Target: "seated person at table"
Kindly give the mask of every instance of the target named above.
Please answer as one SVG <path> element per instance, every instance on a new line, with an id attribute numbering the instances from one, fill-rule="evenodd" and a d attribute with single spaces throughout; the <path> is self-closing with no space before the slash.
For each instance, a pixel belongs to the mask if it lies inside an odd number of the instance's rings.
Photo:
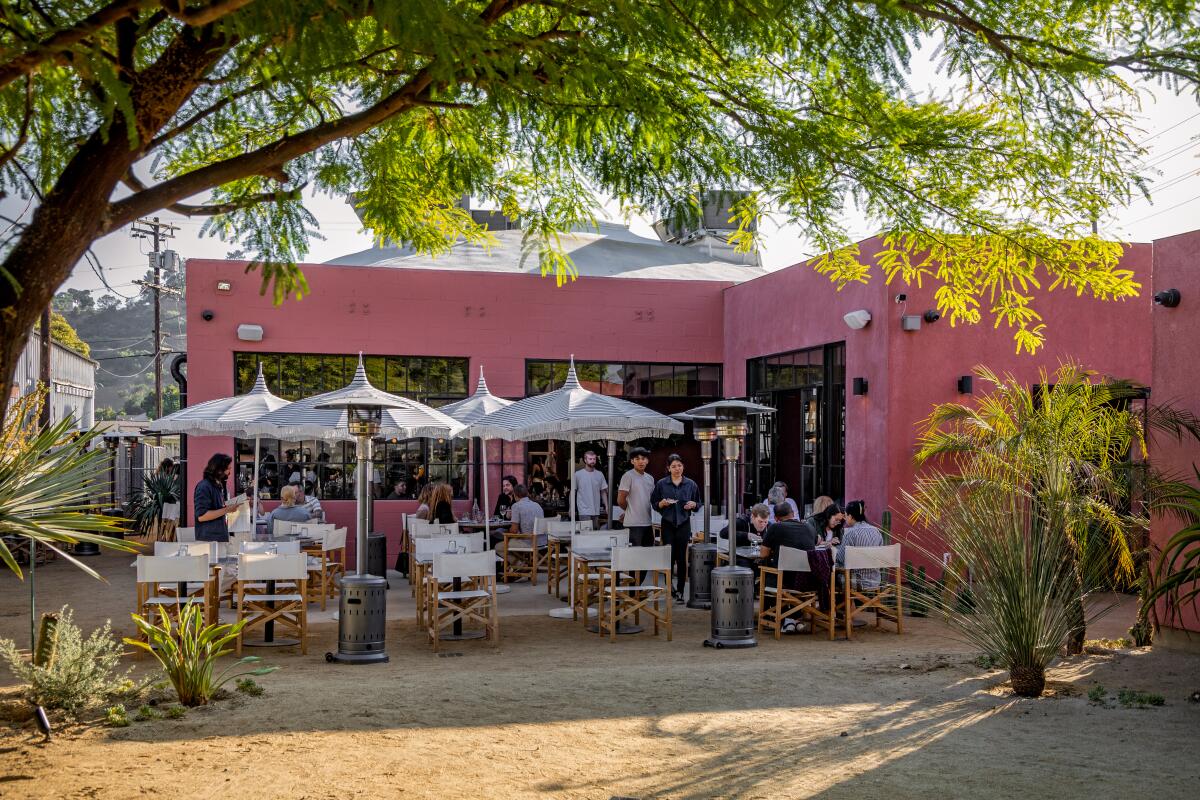
<path id="1" fill-rule="evenodd" d="M 515 489 L 518 484 L 517 479 L 511 475 L 507 475 L 503 477 L 501 485 L 501 492 L 496 501 L 493 516 L 497 518 L 507 518 L 509 510 L 516 501 Z"/>
<path id="2" fill-rule="evenodd" d="M 839 544 L 840 536 L 845 517 L 838 505 L 830 500 L 830 504 L 821 511 L 813 514 L 806 522 L 812 527 L 818 538 L 817 545 L 835 547 Z"/>
<path id="3" fill-rule="evenodd" d="M 451 486 L 447 482 L 438 481 L 434 486 L 428 503 L 431 510 L 430 520 L 439 524 L 452 524 L 456 522 L 452 509 L 452 501 L 453 495 Z"/>
<path id="4" fill-rule="evenodd" d="M 764 504 L 760 503 L 753 506 L 747 514 L 738 514 L 735 521 L 737 536 L 736 547 L 743 547 L 751 544 L 750 533 L 752 529 L 760 537 L 769 526 L 770 509 Z M 729 534 L 729 528 L 727 524 L 719 534 L 720 538 L 728 539 Z"/>
<path id="5" fill-rule="evenodd" d="M 407 499 L 407 481 L 403 479 L 397 479 L 394 484 L 392 491 L 383 499 L 388 500 L 398 500 Z"/>
<path id="6" fill-rule="evenodd" d="M 879 530 L 865 519 L 865 503 L 861 500 L 854 500 L 847 504 L 845 512 L 846 524 L 836 552 L 835 565 L 840 569 L 844 564 L 846 547 L 873 547 L 884 546 L 885 542 Z M 880 584 L 880 569 L 856 569 L 852 574 L 854 589 L 859 590 L 877 590 Z"/>
<path id="7" fill-rule="evenodd" d="M 417 519 L 429 521 L 431 517 L 431 506 L 430 501 L 435 485 L 431 483 L 426 483 L 421 489 L 417 497 L 418 507 L 414 515 Z"/>
<path id="8" fill-rule="evenodd" d="M 274 536 L 274 521 L 305 522 L 311 518 L 304 508 L 296 504 L 297 488 L 291 485 L 283 487 L 281 494 L 281 505 L 272 511 L 267 517 L 266 528 L 269 536 Z"/>
<path id="9" fill-rule="evenodd" d="M 773 486 L 768 492 L 767 497 L 762 504 L 767 506 L 769 512 L 768 521 L 773 524 L 776 520 L 774 513 L 774 509 L 778 504 L 786 502 L 786 495 L 783 489 L 777 486 Z M 793 518 L 799 518 L 798 515 L 793 512 Z"/>
<path id="10" fill-rule="evenodd" d="M 533 533 L 536 519 L 543 518 L 543 508 L 530 498 L 528 490 L 523 484 L 518 484 L 513 491 L 518 500 L 510 507 L 512 524 L 509 529 L 509 533 Z M 545 536 L 541 535 L 539 539 L 539 544 L 545 544 Z"/>
<path id="11" fill-rule="evenodd" d="M 310 519 L 319 518 L 323 511 L 319 499 L 314 495 L 306 495 L 305 489 L 300 484 L 292 484 L 295 491 L 295 502 L 296 506 L 302 508 L 308 515 Z"/>
<path id="12" fill-rule="evenodd" d="M 815 549 L 817 542 L 817 537 L 813 528 L 804 522 L 793 518 L 791 508 L 786 502 L 780 502 L 774 509 L 776 521 L 766 528 L 760 550 L 760 556 L 763 564 L 773 567 L 777 565 L 779 548 L 786 546 L 808 551 Z"/>

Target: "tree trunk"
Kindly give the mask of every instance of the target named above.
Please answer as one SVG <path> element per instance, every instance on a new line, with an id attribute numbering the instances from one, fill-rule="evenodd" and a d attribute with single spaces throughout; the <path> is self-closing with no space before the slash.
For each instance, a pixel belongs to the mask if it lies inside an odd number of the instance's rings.
<path id="1" fill-rule="evenodd" d="M 1041 697 L 1045 687 L 1045 671 L 1043 667 L 1037 666 L 1012 666 L 1009 671 L 1011 683 L 1014 694 L 1021 697 Z"/>
<path id="2" fill-rule="evenodd" d="M 1071 628 L 1067 636 L 1066 650 L 1068 655 L 1078 655 L 1082 653 L 1086 634 L 1086 617 L 1083 599 L 1083 589 L 1077 564 L 1071 571 L 1073 585 L 1072 598 L 1066 610 L 1071 624 Z"/>

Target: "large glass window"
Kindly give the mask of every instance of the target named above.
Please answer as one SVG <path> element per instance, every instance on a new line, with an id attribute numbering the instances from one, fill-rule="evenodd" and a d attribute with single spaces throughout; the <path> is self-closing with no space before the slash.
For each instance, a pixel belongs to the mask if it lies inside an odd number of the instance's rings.
<path id="1" fill-rule="evenodd" d="M 687 397 L 714 398 L 720 396 L 721 368 L 720 364 L 667 364 L 619 363 L 576 361 L 576 372 L 582 386 L 592 392 L 631 399 L 646 398 L 680 398 Z M 560 388 L 565 380 L 569 365 L 568 361 L 530 360 L 527 364 L 526 395 L 530 396 Z"/>
<path id="2" fill-rule="evenodd" d="M 425 483 L 441 480 L 451 485 L 457 498 L 468 497 L 471 454 L 466 438 L 393 440 L 375 444 L 372 475 L 376 498 L 415 498 Z M 352 444 L 261 439 L 259 496 L 277 500 L 281 487 L 292 481 L 303 481 L 307 492 L 323 499 L 353 499 L 355 495 L 355 458 Z M 260 364 L 270 390 L 284 399 L 293 400 L 339 389 L 350 383 L 357 365 L 357 355 L 277 353 L 234 353 L 235 394 L 251 390 Z M 390 392 L 436 407 L 467 396 L 468 358 L 369 355 L 364 357 L 364 367 L 373 385 Z M 236 440 L 238 491 L 252 490 L 254 440 Z"/>

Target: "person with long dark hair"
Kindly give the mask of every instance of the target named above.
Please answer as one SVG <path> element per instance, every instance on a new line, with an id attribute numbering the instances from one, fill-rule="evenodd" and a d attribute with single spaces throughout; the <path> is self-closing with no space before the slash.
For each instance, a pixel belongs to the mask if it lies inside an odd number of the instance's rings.
<path id="1" fill-rule="evenodd" d="M 227 498 L 226 485 L 229 475 L 232 458 L 228 454 L 218 453 L 210 458 L 203 472 L 203 476 L 194 489 L 195 536 L 197 541 L 229 542 L 229 534 L 225 515 L 236 509 L 240 503 L 236 499 L 232 502 Z"/>
<path id="2" fill-rule="evenodd" d="M 668 458 L 669 475 L 656 482 L 651 494 L 651 504 L 659 510 L 661 517 L 661 534 L 663 543 L 671 546 L 672 570 L 676 578 L 676 590 L 674 594 L 676 602 L 683 602 L 687 570 L 686 554 L 687 544 L 691 537 L 690 524 L 691 513 L 698 507 L 699 490 L 695 482 L 684 476 L 684 466 L 681 456 L 672 453 Z"/>
<path id="3" fill-rule="evenodd" d="M 510 507 L 517 502 L 515 490 L 519 482 L 513 475 L 506 475 L 502 477 L 501 492 L 496 501 L 494 509 L 493 516 L 497 518 L 507 518 Z"/>

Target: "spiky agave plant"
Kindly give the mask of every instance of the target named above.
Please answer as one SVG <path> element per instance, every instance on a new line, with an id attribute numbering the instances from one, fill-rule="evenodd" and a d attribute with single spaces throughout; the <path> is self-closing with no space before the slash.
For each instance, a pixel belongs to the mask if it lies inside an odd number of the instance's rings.
<path id="1" fill-rule="evenodd" d="M 916 520 L 922 523 L 971 570 L 973 604 L 970 614 L 946 597 L 931 596 L 932 612 L 946 621 L 963 638 L 1008 670 L 1015 695 L 1036 698 L 1044 691 L 1046 670 L 1074 627 L 1072 605 L 1079 597 L 1079 574 L 1073 566 L 1073 549 L 1061 506 L 1040 502 L 1033 492 L 1004 480 L 1004 472 L 997 470 L 990 474 L 974 474 L 970 479 L 933 473 L 920 478 L 914 492 L 904 494 Z M 1096 574 L 1082 574 L 1085 591 L 1096 586 Z"/>
<path id="2" fill-rule="evenodd" d="M 179 502 L 180 488 L 180 477 L 174 473 L 156 471 L 145 476 L 142 490 L 129 505 L 128 514 L 138 532 L 144 534 L 149 532 L 161 524 L 165 505 Z"/>
<path id="3" fill-rule="evenodd" d="M 69 418 L 41 429 L 37 423 L 42 394 L 32 394 L 11 403 L 0 428 L 0 536 L 17 536 L 52 549 L 93 577 L 100 578 L 99 574 L 70 555 L 61 545 L 85 541 L 120 550 L 133 551 L 137 545 L 104 534 L 119 531 L 122 520 L 97 514 L 90 497 L 96 490 L 107 457 L 103 451 L 88 448 L 100 434 L 96 429 L 76 435 Z M 0 538 L 0 560 L 20 578 L 23 574 L 10 548 Z"/>

